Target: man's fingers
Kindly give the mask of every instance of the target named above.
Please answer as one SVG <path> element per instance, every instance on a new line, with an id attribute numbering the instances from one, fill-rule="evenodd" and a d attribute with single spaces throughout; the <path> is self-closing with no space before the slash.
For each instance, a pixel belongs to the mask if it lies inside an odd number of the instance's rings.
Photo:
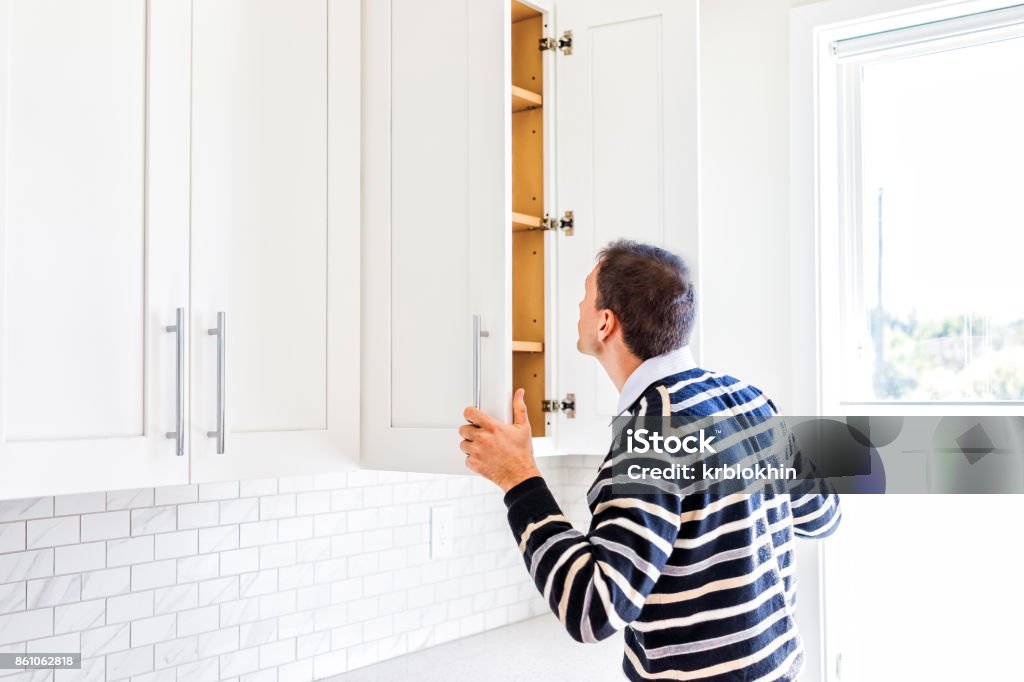
<path id="1" fill-rule="evenodd" d="M 472 424 L 484 429 L 489 429 L 493 427 L 494 423 L 494 419 L 478 408 L 471 406 L 465 409 L 463 414 L 465 419 Z"/>
<path id="2" fill-rule="evenodd" d="M 516 390 L 513 399 L 513 423 L 516 425 L 524 425 L 529 427 L 528 411 L 525 401 L 525 389 L 520 388 Z"/>
<path id="3" fill-rule="evenodd" d="M 467 455 L 471 454 L 472 442 L 467 440 L 460 441 L 460 450 Z"/>
<path id="4" fill-rule="evenodd" d="M 473 424 L 466 424 L 458 428 L 458 432 L 461 437 L 467 441 L 473 441 L 480 431 L 478 427 Z"/>

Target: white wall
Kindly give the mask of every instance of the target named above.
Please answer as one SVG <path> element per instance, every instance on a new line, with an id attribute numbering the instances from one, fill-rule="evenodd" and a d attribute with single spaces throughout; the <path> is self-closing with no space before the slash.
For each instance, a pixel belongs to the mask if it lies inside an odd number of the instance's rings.
<path id="1" fill-rule="evenodd" d="M 703 366 L 733 374 L 762 388 L 785 411 L 792 402 L 790 349 L 789 272 L 789 113 L 788 12 L 791 0 L 704 0 L 700 6 L 701 74 L 701 273 Z"/>
<path id="2" fill-rule="evenodd" d="M 763 389 L 786 413 L 796 401 L 791 350 L 790 269 L 802 265 L 790 261 L 790 175 L 789 8 L 805 2 L 786 0 L 703 0 L 700 7 L 701 75 L 701 283 L 703 366 L 733 374 Z M 806 648 L 803 679 L 807 682 L 819 681 L 823 647 L 819 608 L 819 542 L 797 543 L 798 626 Z"/>

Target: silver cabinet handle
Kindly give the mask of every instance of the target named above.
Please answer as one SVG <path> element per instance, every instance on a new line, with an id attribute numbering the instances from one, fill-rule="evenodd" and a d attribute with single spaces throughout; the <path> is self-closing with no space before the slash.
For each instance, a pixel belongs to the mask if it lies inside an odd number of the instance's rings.
<path id="1" fill-rule="evenodd" d="M 225 312 L 217 312 L 217 328 L 208 329 L 208 334 L 217 336 L 217 376 L 216 431 L 208 431 L 207 436 L 217 438 L 216 452 L 222 455 L 225 451 L 225 359 L 226 354 L 225 327 Z"/>
<path id="2" fill-rule="evenodd" d="M 489 336 L 489 332 L 482 329 L 481 315 L 473 315 L 473 405 L 479 409 L 481 405 L 481 386 L 482 382 L 481 373 L 481 358 L 482 354 L 481 343 L 481 339 Z"/>
<path id="3" fill-rule="evenodd" d="M 165 331 L 176 333 L 176 406 L 175 431 L 165 433 L 167 438 L 176 440 L 176 456 L 184 456 L 185 418 L 184 402 L 185 378 L 184 360 L 185 348 L 184 319 L 184 308 L 176 308 L 176 321 L 174 325 L 165 326 Z"/>

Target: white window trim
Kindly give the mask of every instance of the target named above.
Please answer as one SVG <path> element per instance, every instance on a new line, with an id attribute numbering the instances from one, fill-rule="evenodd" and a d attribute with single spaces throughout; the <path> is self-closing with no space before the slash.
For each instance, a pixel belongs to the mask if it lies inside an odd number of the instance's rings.
<path id="1" fill-rule="evenodd" d="M 917 0 L 828 0 L 793 9 L 790 22 L 791 114 L 791 224 L 792 357 L 797 410 L 792 413 L 844 415 L 901 414 L 1022 414 L 1024 403 L 1018 401 L 962 402 L 843 402 L 839 396 L 842 338 L 851 336 L 840 334 L 842 311 L 824 302 L 839 300 L 841 279 L 851 270 L 858 273 L 859 246 L 848 243 L 841 249 L 840 240 L 850 240 L 849 220 L 856 219 L 861 206 L 841 206 L 841 196 L 860 196 L 855 186 L 840 195 L 835 188 L 858 181 L 857 161 L 840 159 L 839 135 L 846 130 L 858 130 L 859 109 L 849 99 L 843 111 L 837 110 L 844 72 L 850 78 L 860 62 L 839 62 L 832 53 L 833 41 L 991 10 L 1013 4 L 1015 0 L 975 0 L 924 4 Z M 914 44 L 903 50 L 922 53 L 936 48 Z M 849 311 L 857 302 L 848 300 L 841 302 Z M 1022 29 L 1018 26 L 1003 30 L 1019 35 Z M 966 42 L 976 38 L 966 36 L 954 39 Z M 835 272 L 834 264 L 840 263 L 840 273 Z"/>
<path id="2" fill-rule="evenodd" d="M 822 126 L 820 121 L 837 121 L 837 72 L 824 73 L 818 66 L 830 55 L 834 39 L 866 34 L 865 24 L 870 18 L 876 31 L 908 25 L 908 15 L 914 14 L 916 22 L 937 20 L 1008 6 L 1008 0 L 951 1 L 923 4 L 920 0 L 825 0 L 790 10 L 790 157 L 791 353 L 794 398 L 790 413 L 808 415 L 840 414 L 836 397 L 826 392 L 823 374 L 825 345 L 835 348 L 837 340 L 822 331 L 838 329 L 838 310 L 822 308 L 821 300 L 836 300 L 839 278 L 822 276 L 823 252 L 836 253 L 838 230 L 822 231 L 823 216 L 831 215 L 833 229 L 838 221 L 836 125 Z M 839 682 L 840 637 L 839 583 L 835 575 L 837 545 L 834 538 L 815 543 L 816 585 L 802 585 L 801 627 L 805 642 L 805 673 L 809 682 Z M 968 413 L 969 405 L 899 405 L 902 414 Z M 1021 406 L 975 405 L 980 413 L 1021 412 Z M 831 177 L 819 177 L 818 170 L 831 169 Z M 860 405 L 856 411 L 863 415 L 871 412 Z"/>

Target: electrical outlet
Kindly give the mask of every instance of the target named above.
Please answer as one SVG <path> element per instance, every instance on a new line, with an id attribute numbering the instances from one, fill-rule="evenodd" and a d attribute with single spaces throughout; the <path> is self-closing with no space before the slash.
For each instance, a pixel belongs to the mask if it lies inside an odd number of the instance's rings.
<path id="1" fill-rule="evenodd" d="M 431 532 L 430 553 L 432 559 L 437 558 L 449 557 L 452 553 L 454 529 L 454 515 L 452 506 L 436 506 L 431 508 L 430 521 Z"/>

